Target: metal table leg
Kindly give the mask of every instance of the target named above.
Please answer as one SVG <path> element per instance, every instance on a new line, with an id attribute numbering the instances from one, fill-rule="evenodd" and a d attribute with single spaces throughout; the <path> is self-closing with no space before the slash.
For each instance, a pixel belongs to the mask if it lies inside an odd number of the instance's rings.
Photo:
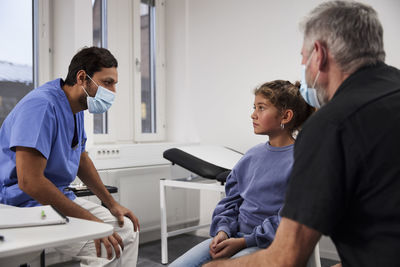
<path id="1" fill-rule="evenodd" d="M 160 182 L 160 201 L 161 221 L 161 263 L 163 264 L 167 264 L 168 262 L 168 250 L 167 237 L 168 239 L 167 228 L 166 200 L 165 191 L 165 179 L 161 179 Z"/>

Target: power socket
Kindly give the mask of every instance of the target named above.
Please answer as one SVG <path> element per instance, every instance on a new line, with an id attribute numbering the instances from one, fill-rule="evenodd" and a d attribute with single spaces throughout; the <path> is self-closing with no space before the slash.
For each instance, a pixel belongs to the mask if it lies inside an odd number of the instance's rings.
<path id="1" fill-rule="evenodd" d="M 120 156 L 120 152 L 119 148 L 99 148 L 95 150 L 95 158 L 98 159 L 104 159 L 115 158 L 119 158 Z"/>

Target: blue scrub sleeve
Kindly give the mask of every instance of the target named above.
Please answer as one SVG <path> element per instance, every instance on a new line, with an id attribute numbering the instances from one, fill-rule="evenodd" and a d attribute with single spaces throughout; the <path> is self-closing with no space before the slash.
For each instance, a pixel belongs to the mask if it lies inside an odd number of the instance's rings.
<path id="1" fill-rule="evenodd" d="M 28 100 L 24 104 L 19 106 L 20 111 L 15 113 L 13 126 L 11 131 L 10 140 L 10 149 L 14 151 L 17 146 L 28 147 L 36 149 L 47 159 L 48 159 L 50 153 L 51 145 L 54 140 L 57 126 L 54 111 L 49 103 L 44 100 L 37 100 L 35 101 Z"/>
<path id="2" fill-rule="evenodd" d="M 227 181 L 225 186 L 226 196 L 219 202 L 214 210 L 213 214 L 212 223 L 210 229 L 210 235 L 214 236 L 220 231 L 224 231 L 230 238 L 237 233 L 238 226 L 238 222 L 239 208 L 243 200 L 240 195 L 238 187 L 235 169 L 233 169 L 227 178 Z"/>

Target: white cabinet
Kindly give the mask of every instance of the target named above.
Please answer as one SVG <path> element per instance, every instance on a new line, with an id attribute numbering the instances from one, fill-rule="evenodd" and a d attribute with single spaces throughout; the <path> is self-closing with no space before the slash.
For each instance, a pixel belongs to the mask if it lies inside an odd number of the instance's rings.
<path id="1" fill-rule="evenodd" d="M 170 179 L 171 175 L 171 165 L 153 165 L 155 166 L 112 169 L 98 171 L 104 184 L 118 187 L 118 192 L 119 202 L 124 206 L 132 210 L 139 220 L 141 229 L 140 240 L 141 243 L 160 238 L 160 213 L 159 180 L 163 178 Z M 191 225 L 199 222 L 200 210 L 199 192 L 173 188 L 168 188 L 166 194 L 168 199 L 167 206 L 168 225 L 172 227 L 179 225 Z M 188 173 L 182 172 L 178 175 L 187 175 Z"/>

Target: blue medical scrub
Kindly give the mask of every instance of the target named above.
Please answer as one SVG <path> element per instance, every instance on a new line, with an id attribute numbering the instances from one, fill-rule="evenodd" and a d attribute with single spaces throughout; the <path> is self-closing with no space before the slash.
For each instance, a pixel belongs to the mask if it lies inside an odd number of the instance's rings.
<path id="1" fill-rule="evenodd" d="M 35 89 L 25 96 L 15 107 L 6 118 L 0 130 L 0 203 L 23 207 L 41 205 L 36 201 L 19 189 L 16 170 L 15 153 L 17 146 L 34 148 L 38 151 L 47 159 L 47 163 L 44 174 L 51 182 L 71 200 L 77 198 L 72 192 L 63 190 L 76 178 L 79 165 L 81 153 L 85 151 L 86 135 L 84 129 L 84 113 L 80 112 L 73 114 L 67 98 L 61 87 L 64 82 L 60 79 L 55 79 Z"/>

